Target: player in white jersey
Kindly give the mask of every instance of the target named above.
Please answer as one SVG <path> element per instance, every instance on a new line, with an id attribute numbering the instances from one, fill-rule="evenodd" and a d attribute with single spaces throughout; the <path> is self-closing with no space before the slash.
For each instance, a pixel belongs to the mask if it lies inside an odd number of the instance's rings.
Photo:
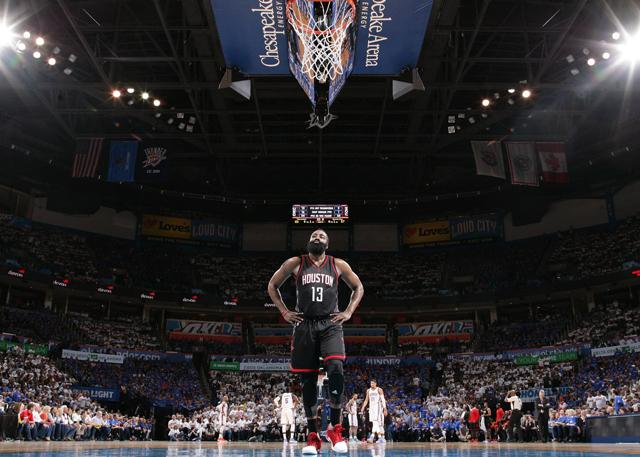
<path id="1" fill-rule="evenodd" d="M 349 430 L 349 439 L 350 443 L 357 443 L 358 418 L 357 401 L 358 397 L 357 393 L 354 393 L 351 398 L 346 405 L 346 409 L 348 414 Z"/>
<path id="2" fill-rule="evenodd" d="M 367 390 L 365 399 L 361 408 L 361 412 L 364 413 L 365 407 L 369 404 L 369 420 L 372 425 L 371 433 L 368 439 L 369 442 L 373 442 L 375 437 L 377 437 L 377 443 L 385 443 L 384 418 L 387 414 L 386 401 L 384 397 L 384 393 L 382 388 L 377 387 L 377 383 L 375 379 L 372 379 L 370 383 L 370 388 Z"/>
<path id="3" fill-rule="evenodd" d="M 277 408 L 280 408 L 281 412 L 281 422 L 283 441 L 284 442 L 296 443 L 295 434 L 295 417 L 294 413 L 299 401 L 297 396 L 288 391 L 275 398 L 274 402 Z"/>
<path id="4" fill-rule="evenodd" d="M 217 421 L 219 432 L 218 441 L 224 442 L 225 441 L 224 437 L 224 433 L 226 428 L 228 417 L 228 396 L 224 394 L 222 401 L 216 406 L 217 416 Z"/>

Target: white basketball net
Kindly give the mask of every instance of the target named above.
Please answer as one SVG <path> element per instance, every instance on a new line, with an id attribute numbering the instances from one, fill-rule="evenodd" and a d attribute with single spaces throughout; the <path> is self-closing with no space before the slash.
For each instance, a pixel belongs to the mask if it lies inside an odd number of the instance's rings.
<path id="1" fill-rule="evenodd" d="M 355 6 L 352 0 L 332 0 L 328 1 L 300 0 L 288 0 L 287 5 L 287 19 L 301 44 L 299 49 L 302 71 L 311 78 L 323 83 L 329 80 L 333 80 L 345 71 L 342 58 L 343 44 L 348 32 L 355 19 Z"/>

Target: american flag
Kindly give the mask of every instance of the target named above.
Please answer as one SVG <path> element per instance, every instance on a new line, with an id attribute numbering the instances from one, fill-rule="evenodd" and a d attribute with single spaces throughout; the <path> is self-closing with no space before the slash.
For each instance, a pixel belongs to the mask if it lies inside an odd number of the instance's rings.
<path id="1" fill-rule="evenodd" d="M 72 173 L 72 178 L 95 178 L 103 146 L 104 138 L 89 138 L 91 139 L 78 140 L 73 164 Z"/>

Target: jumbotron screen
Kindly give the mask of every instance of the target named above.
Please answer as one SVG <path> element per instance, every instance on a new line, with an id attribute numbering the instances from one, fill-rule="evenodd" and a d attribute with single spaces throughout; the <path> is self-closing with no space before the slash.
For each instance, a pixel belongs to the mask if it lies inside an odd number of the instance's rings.
<path id="1" fill-rule="evenodd" d="M 349 218 L 349 214 L 348 205 L 344 204 L 296 204 L 292 206 L 292 219 L 295 224 L 321 224 L 325 223 L 332 224 L 342 224 L 347 222 Z"/>

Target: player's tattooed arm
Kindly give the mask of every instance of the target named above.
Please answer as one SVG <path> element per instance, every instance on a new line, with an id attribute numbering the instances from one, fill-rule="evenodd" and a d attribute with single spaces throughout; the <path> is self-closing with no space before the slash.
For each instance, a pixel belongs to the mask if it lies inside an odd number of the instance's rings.
<path id="1" fill-rule="evenodd" d="M 364 288 L 362 283 L 357 275 L 346 261 L 336 258 L 335 261 L 335 266 L 344 282 L 351 288 L 352 292 L 349 304 L 344 311 L 332 314 L 332 321 L 340 324 L 349 320 L 358 306 L 364 294 Z"/>
<path id="2" fill-rule="evenodd" d="M 268 284 L 268 293 L 273 303 L 274 303 L 285 320 L 293 325 L 303 321 L 302 314 L 288 309 L 283 301 L 279 289 L 286 280 L 297 270 L 300 265 L 300 257 L 294 257 L 285 261 L 281 266 L 274 274 Z"/>

